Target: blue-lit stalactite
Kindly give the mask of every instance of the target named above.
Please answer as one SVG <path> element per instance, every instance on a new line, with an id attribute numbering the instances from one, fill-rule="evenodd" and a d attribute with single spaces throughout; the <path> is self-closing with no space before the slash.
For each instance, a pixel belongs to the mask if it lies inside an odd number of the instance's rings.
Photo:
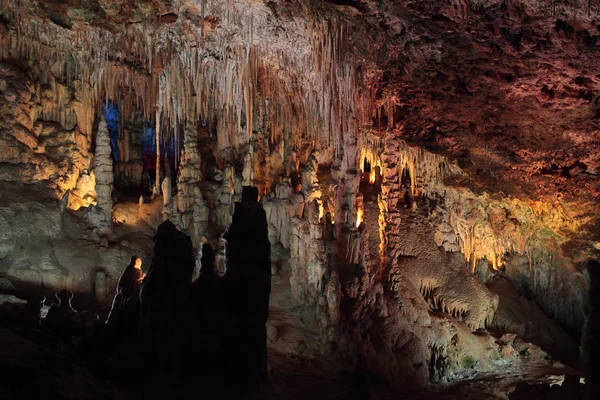
<path id="1" fill-rule="evenodd" d="M 119 115 L 118 108 L 111 100 L 107 103 L 103 103 L 102 107 L 102 111 L 106 121 L 107 127 L 109 133 L 114 161 L 118 163 L 119 157 L 119 149 L 118 145 L 119 133 Z"/>
<path id="2" fill-rule="evenodd" d="M 169 166 L 169 173 L 174 180 L 176 176 L 179 158 L 183 145 L 182 140 L 175 140 L 175 135 L 183 138 L 183 127 L 172 129 L 171 135 L 162 135 L 160 143 L 159 149 L 156 148 L 156 141 L 154 129 L 155 121 L 142 117 L 141 132 L 140 130 L 142 149 L 143 175 L 142 180 L 151 187 L 155 184 L 156 174 L 156 163 L 157 153 L 159 153 L 161 158 L 160 173 L 161 178 L 165 176 L 165 156 L 168 156 Z M 112 153 L 115 164 L 119 162 L 120 149 L 119 148 L 119 131 L 123 121 L 118 120 L 120 116 L 118 105 L 111 101 L 102 104 L 102 112 L 106 121 L 111 143 Z M 126 160 L 128 155 L 124 155 Z"/>
<path id="3" fill-rule="evenodd" d="M 144 169 L 145 179 L 148 179 L 150 188 L 155 184 L 156 174 L 156 159 L 157 155 L 156 140 L 154 136 L 154 128 L 155 124 L 153 120 L 147 120 L 142 117 L 142 127 L 140 132 L 142 139 L 142 153 Z M 161 159 L 160 172 L 161 177 L 165 177 L 165 155 L 168 155 L 170 174 L 174 181 L 177 171 L 176 159 L 178 161 L 183 145 L 181 140 L 177 141 L 177 146 L 173 136 L 176 134 L 183 136 L 182 128 L 179 130 L 174 130 L 165 143 L 165 135 L 159 143 L 160 147 L 158 150 Z"/>
<path id="4" fill-rule="evenodd" d="M 142 125 L 140 134 L 142 139 L 142 151 L 143 173 L 142 182 L 143 180 L 143 185 L 147 185 L 145 189 L 151 191 L 156 179 L 156 142 L 154 138 L 153 122 L 152 120 L 148 121 L 142 116 Z"/>

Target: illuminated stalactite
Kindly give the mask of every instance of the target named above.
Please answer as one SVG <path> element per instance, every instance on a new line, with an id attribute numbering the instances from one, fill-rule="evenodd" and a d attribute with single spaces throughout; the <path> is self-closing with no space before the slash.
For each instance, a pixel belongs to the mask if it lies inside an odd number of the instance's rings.
<path id="1" fill-rule="evenodd" d="M 385 247 L 389 240 L 389 235 L 402 228 L 401 224 L 393 214 L 401 194 L 402 173 L 407 170 L 411 180 L 411 192 L 425 200 L 430 197 L 442 202 L 443 212 L 436 211 L 436 215 L 445 216 L 449 231 L 439 227 L 435 237 L 436 243 L 449 251 L 460 251 L 473 270 L 480 260 L 487 260 L 493 269 L 498 269 L 505 264 L 505 255 L 510 253 L 525 254 L 531 249 L 540 249 L 548 246 L 548 239 L 561 243 L 564 238 L 557 233 L 566 227 L 574 232 L 583 221 L 570 221 L 560 209 L 551 204 L 539 202 L 529 203 L 515 199 L 493 200 L 487 195 L 476 195 L 467 190 L 444 186 L 444 180 L 449 177 L 460 176 L 462 172 L 458 166 L 443 157 L 426 151 L 420 148 L 409 146 L 401 140 L 386 139 L 385 151 L 378 144 L 378 138 L 370 139 L 365 135 L 362 142 L 365 147 L 361 148 L 361 159 L 366 159 L 372 165 L 381 165 L 384 180 L 379 198 L 382 261 L 385 256 Z"/>
<path id="2" fill-rule="evenodd" d="M 160 187 L 161 183 L 160 174 L 161 167 L 160 162 L 161 144 L 160 146 L 161 138 L 161 128 L 160 119 L 161 115 L 158 109 L 155 116 L 155 124 L 154 135 L 156 151 L 156 155 L 155 176 L 156 176 L 154 185 L 152 191 L 153 196 L 159 196 L 161 191 Z"/>
<path id="3" fill-rule="evenodd" d="M 184 24 L 152 30 L 134 26 L 118 33 L 100 32 L 91 28 L 75 31 L 69 31 L 54 25 L 21 20 L 15 11 L 5 8 L 0 13 L 20 29 L 5 36 L 1 59 L 11 58 L 43 60 L 54 67 L 53 72 L 64 79 L 67 86 L 77 86 L 84 112 L 97 109 L 98 105 L 111 99 L 119 99 L 125 119 L 129 118 L 133 109 L 140 109 L 148 119 L 159 111 L 167 128 L 160 135 L 168 134 L 170 128 L 187 121 L 208 120 L 209 129 L 216 129 L 219 149 L 240 146 L 248 142 L 256 129 L 270 133 L 270 142 L 278 142 L 289 132 L 297 143 L 311 141 L 316 149 L 338 149 L 347 135 L 358 135 L 359 129 L 372 115 L 374 92 L 365 83 L 375 78 L 358 73 L 355 64 L 346 60 L 347 30 L 343 22 L 335 19 L 309 22 L 300 38 L 301 50 L 291 55 L 252 39 L 255 29 L 252 16 L 235 9 L 208 4 L 203 8 L 206 13 L 221 14 L 248 27 L 235 42 L 222 42 L 218 36 L 216 45 L 207 42 L 196 28 Z M 89 135 L 94 117 L 80 113 L 78 122 Z M 260 118 L 259 112 L 267 113 L 267 118 Z"/>
<path id="4" fill-rule="evenodd" d="M 356 223 L 356 227 L 359 227 L 363 221 L 363 216 L 364 212 L 362 208 L 357 208 L 357 214 Z"/>

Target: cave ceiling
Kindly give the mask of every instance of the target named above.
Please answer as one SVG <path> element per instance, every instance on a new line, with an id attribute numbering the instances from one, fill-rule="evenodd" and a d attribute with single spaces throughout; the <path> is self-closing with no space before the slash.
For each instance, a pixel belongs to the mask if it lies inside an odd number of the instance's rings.
<path id="1" fill-rule="evenodd" d="M 600 192 L 599 168 L 600 160 L 600 72 L 598 65 L 600 46 L 600 19 L 594 6 L 589 15 L 583 3 L 580 10 L 560 5 L 553 11 L 546 1 L 476 0 L 467 9 L 463 1 L 352 1 L 194 1 L 24 0 L 2 3 L 0 29 L 13 31 L 61 51 L 70 49 L 82 60 L 95 60 L 84 52 L 97 53 L 97 44 L 113 41 L 102 56 L 139 75 L 153 76 L 190 49 L 202 48 L 201 58 L 229 57 L 229 49 L 253 47 L 262 73 L 271 77 L 272 91 L 288 92 L 288 101 L 305 110 L 296 112 L 305 119 L 322 118 L 316 129 L 329 132 L 324 140 L 332 145 L 345 130 L 356 130 L 383 137 L 388 134 L 455 160 L 467 173 L 455 183 L 501 197 L 510 196 L 562 205 L 566 214 L 589 222 L 585 230 L 598 240 L 597 208 Z M 125 40 L 133 47 L 151 49 L 141 56 L 116 55 L 115 48 Z M 327 70 L 324 56 L 338 62 L 336 71 Z M 332 40 L 315 40 L 318 34 L 329 36 Z M 180 62 L 177 68 L 190 68 L 190 63 Z M 311 128 L 296 121 L 297 130 Z M 329 119 L 327 106 L 338 116 Z M 60 32 L 58 40 L 49 33 Z M 72 38 L 82 38 L 77 45 Z"/>

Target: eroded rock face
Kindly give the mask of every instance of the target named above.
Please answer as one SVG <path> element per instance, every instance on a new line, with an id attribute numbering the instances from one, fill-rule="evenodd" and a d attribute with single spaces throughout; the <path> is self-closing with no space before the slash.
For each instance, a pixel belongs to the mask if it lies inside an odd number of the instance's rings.
<path id="1" fill-rule="evenodd" d="M 62 197 L 67 190 L 71 190 L 69 208 L 76 209 L 94 204 L 96 200 L 95 185 L 95 177 L 91 170 L 90 139 L 76 124 L 77 118 L 75 111 L 77 103 L 73 90 L 50 75 L 46 83 L 32 82 L 22 68 L 0 61 L 0 109 L 2 113 L 0 125 L 0 181 L 19 182 L 47 188 L 56 193 L 57 198 Z"/>
<path id="2" fill-rule="evenodd" d="M 465 261 L 464 255 L 459 252 L 448 252 L 436 246 L 431 239 L 433 232 L 426 227 L 427 222 L 419 214 L 411 215 L 403 214 L 408 221 L 402 223 L 398 238 L 397 251 L 397 260 L 391 270 L 392 280 L 406 278 L 420 291 L 425 301 L 434 309 L 452 315 L 457 319 L 466 323 L 473 332 L 480 328 L 484 329 L 491 323 L 498 304 L 498 297 L 490 292 L 472 273 Z"/>
<path id="3" fill-rule="evenodd" d="M 17 203 L 9 207 L 0 207 L 0 247 L 2 251 L 0 259 L 0 269 L 2 273 L 32 284 L 57 288 L 66 288 L 72 291 L 87 291 L 92 292 L 96 273 L 101 271 L 110 282 L 110 292 L 114 291 L 114 286 L 132 254 L 147 254 L 148 246 L 142 237 L 135 243 L 124 243 L 101 248 L 96 240 L 74 230 L 77 222 L 77 217 L 62 214 L 57 205 L 44 205 L 37 203 Z"/>

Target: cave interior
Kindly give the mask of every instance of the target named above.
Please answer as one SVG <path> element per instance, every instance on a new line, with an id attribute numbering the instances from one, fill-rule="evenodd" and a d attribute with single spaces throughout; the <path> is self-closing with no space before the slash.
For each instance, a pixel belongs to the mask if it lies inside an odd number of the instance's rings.
<path id="1" fill-rule="evenodd" d="M 137 0 L 0 0 L 0 367 L 9 382 L 0 386 L 0 398 L 112 399 L 163 398 L 250 398 L 246 386 L 231 384 L 226 378 L 256 364 L 266 375 L 251 395 L 257 398 L 372 399 L 402 398 L 463 399 L 600 398 L 600 358 L 600 206 L 600 1 L 594 0 Z M 163 343 L 159 354 L 176 367 L 157 366 L 152 374 L 130 349 L 149 345 L 148 330 Z M 122 283 L 139 258 L 139 286 L 131 304 L 123 300 Z M 68 326 L 50 322 L 59 301 L 69 309 Z M 186 271 L 183 284 L 165 271 Z M 181 366 L 191 359 L 204 366 L 191 370 Z M 110 311 L 122 331 L 111 326 Z M 151 297 L 163 290 L 163 303 Z"/>

